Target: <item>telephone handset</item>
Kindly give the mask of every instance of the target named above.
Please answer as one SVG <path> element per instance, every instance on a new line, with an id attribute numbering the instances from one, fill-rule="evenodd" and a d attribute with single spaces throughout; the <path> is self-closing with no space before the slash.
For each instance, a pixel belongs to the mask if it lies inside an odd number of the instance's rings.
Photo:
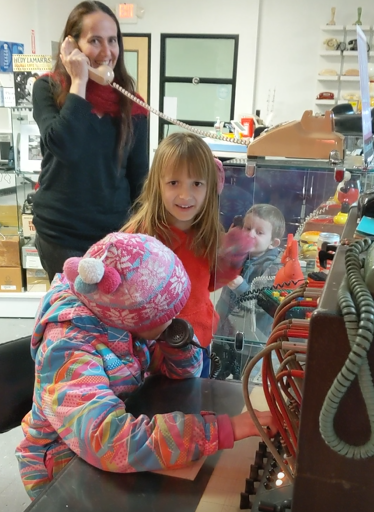
<path id="1" fill-rule="evenodd" d="M 102 65 L 97 68 L 88 67 L 89 77 L 94 81 L 102 85 L 109 85 L 117 90 L 136 103 L 142 106 L 142 107 L 158 116 L 171 123 L 179 126 L 198 135 L 247 146 L 249 145 L 250 141 L 243 139 L 231 138 L 211 132 L 207 132 L 194 128 L 187 124 L 172 118 L 153 108 L 115 83 L 112 83 L 114 78 L 113 70 L 108 65 Z"/>
<path id="2" fill-rule="evenodd" d="M 89 78 L 94 81 L 101 85 L 110 85 L 114 78 L 114 74 L 113 69 L 106 65 L 102 65 L 97 68 L 94 68 L 90 66 L 88 66 L 88 70 Z"/>
<path id="3" fill-rule="evenodd" d="M 201 347 L 198 343 L 194 341 L 194 331 L 191 325 L 186 320 L 178 318 L 174 318 L 171 323 L 161 334 L 158 339 L 158 341 L 164 341 L 174 348 L 183 348 L 192 345 L 197 347 L 203 350 L 207 353 L 207 357 L 211 359 L 211 368 L 209 377 L 212 379 L 216 378 L 220 372 L 222 367 L 219 357 L 213 352 L 210 354 L 207 348 Z"/>
<path id="4" fill-rule="evenodd" d="M 93 66 L 88 65 L 88 70 L 89 78 L 97 83 L 101 85 L 109 85 L 114 79 L 114 74 L 113 69 L 106 65 L 102 65 L 96 68 L 91 67 Z M 72 36 L 68 36 L 67 38 L 69 42 L 79 50 L 81 51 L 76 40 Z"/>

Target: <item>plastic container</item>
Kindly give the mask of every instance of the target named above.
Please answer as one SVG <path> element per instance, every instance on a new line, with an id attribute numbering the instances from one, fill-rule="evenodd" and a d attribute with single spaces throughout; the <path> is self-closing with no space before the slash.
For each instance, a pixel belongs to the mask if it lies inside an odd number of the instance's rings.
<path id="1" fill-rule="evenodd" d="M 317 243 L 317 254 L 315 264 L 315 271 L 328 273 L 330 269 L 332 264 L 332 260 L 327 260 L 327 264 L 326 268 L 321 267 L 319 260 L 319 253 L 321 249 L 324 242 L 326 242 L 330 245 L 338 245 L 340 240 L 340 235 L 336 233 L 320 233 Z"/>
<path id="2" fill-rule="evenodd" d="M 221 135 L 221 124 L 220 119 L 218 116 L 216 119 L 216 123 L 214 124 L 214 128 L 217 135 Z"/>
<path id="3" fill-rule="evenodd" d="M 240 122 L 246 130 L 243 134 L 242 132 L 242 137 L 246 138 L 250 138 L 253 137 L 254 131 L 254 121 L 253 117 L 247 116 L 240 119 Z"/>

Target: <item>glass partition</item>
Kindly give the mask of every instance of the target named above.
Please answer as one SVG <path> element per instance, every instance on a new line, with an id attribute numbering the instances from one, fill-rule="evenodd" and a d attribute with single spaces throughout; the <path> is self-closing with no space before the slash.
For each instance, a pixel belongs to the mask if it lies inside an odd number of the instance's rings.
<path id="1" fill-rule="evenodd" d="M 211 296 L 216 312 L 216 323 L 213 327 L 213 339 L 212 350 L 220 357 L 223 368 L 218 378 L 240 379 L 246 362 L 262 349 L 271 332 L 274 314 L 288 289 L 299 285 L 310 273 L 314 272 L 317 253 L 317 240 L 320 232 L 335 233 L 340 236 L 344 227 L 344 222 L 335 223 L 334 218 L 356 200 L 359 194 L 372 186 L 373 174 L 362 175 L 358 169 L 351 169 L 345 176 L 345 180 L 339 185 L 334 178 L 334 170 L 322 162 L 312 161 L 305 164 L 289 160 L 257 160 L 254 177 L 246 176 L 246 160 L 224 161 L 225 186 L 220 198 L 220 219 L 225 231 L 222 251 L 218 255 L 216 274 L 216 290 Z M 287 247 L 287 256 L 295 257 L 298 274 L 290 273 L 281 260 Z M 314 308 L 304 308 L 291 309 L 286 315 L 293 318 L 307 318 Z M 290 281 L 290 275 L 297 275 L 297 281 Z"/>

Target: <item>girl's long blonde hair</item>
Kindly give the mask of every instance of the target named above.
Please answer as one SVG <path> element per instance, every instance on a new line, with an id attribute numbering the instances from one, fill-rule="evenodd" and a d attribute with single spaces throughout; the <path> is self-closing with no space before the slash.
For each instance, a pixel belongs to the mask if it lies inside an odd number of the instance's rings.
<path id="1" fill-rule="evenodd" d="M 204 203 L 200 212 L 193 221 L 192 228 L 194 234 L 192 242 L 192 249 L 197 256 L 207 257 L 212 269 L 215 264 L 219 234 L 222 230 L 219 220 L 219 205 L 217 187 L 217 167 L 212 152 L 205 142 L 195 134 L 182 132 L 172 134 L 163 140 L 156 151 L 148 177 L 144 184 L 142 192 L 134 206 L 134 214 L 121 230 L 135 233 L 139 232 L 160 237 L 164 243 L 171 244 L 172 234 L 168 225 L 167 214 L 161 195 L 161 181 L 166 170 L 174 169 L 173 175 L 177 176 L 180 166 L 186 166 L 189 178 L 206 181 L 207 191 Z"/>

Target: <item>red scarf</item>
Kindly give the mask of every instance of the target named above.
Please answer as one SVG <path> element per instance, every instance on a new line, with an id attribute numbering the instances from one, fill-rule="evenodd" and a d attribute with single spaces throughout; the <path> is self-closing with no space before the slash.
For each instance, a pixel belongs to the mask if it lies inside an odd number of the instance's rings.
<path id="1" fill-rule="evenodd" d="M 120 100 L 119 100 L 121 93 L 114 88 L 108 85 L 104 86 L 98 84 L 90 79 L 87 81 L 86 94 L 86 100 L 90 102 L 93 106 L 92 113 L 107 114 L 118 118 L 121 114 Z M 143 115 L 148 116 L 149 112 L 145 108 L 134 102 L 132 102 L 131 115 Z M 47 73 L 43 76 L 49 76 L 57 82 L 60 82 L 63 88 L 65 82 L 62 76 L 57 73 Z M 134 93 L 135 96 L 144 101 L 140 94 Z"/>
<path id="2" fill-rule="evenodd" d="M 101 114 L 108 114 L 115 117 L 119 117 L 121 113 L 120 103 L 119 99 L 121 94 L 118 90 L 108 85 L 103 86 L 89 79 L 87 83 L 86 92 L 86 100 L 90 102 L 93 106 L 92 113 Z M 148 110 L 136 103 L 132 101 L 131 115 L 143 115 L 148 116 Z M 144 101 L 142 97 L 136 93 L 133 94 L 141 100 Z"/>
<path id="3" fill-rule="evenodd" d="M 101 85 L 89 79 L 87 83 L 86 92 L 86 100 L 93 105 L 92 113 L 99 114 L 107 114 L 118 118 L 121 114 L 120 103 L 120 93 L 112 87 L 108 85 Z"/>

